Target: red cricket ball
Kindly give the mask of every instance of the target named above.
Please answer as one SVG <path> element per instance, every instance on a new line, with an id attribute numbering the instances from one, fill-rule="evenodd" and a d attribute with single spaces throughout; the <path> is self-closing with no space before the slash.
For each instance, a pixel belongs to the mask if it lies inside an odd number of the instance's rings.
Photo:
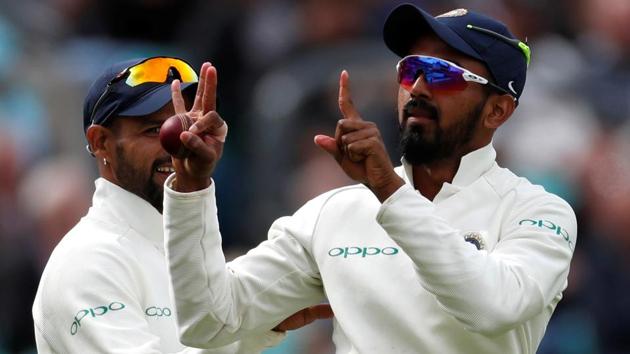
<path id="1" fill-rule="evenodd" d="M 170 117 L 162 124 L 159 135 L 160 143 L 165 150 L 174 157 L 180 159 L 186 158 L 191 153 L 183 144 L 180 139 L 180 135 L 183 131 L 187 131 L 193 123 L 192 119 L 188 115 L 181 113 Z"/>

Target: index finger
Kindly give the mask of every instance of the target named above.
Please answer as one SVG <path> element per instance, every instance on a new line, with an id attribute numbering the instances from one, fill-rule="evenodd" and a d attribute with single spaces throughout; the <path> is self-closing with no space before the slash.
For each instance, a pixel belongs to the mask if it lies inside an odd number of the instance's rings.
<path id="1" fill-rule="evenodd" d="M 181 89 L 181 85 L 179 80 L 174 80 L 171 84 L 171 95 L 172 101 L 174 108 L 176 114 L 180 113 L 184 113 L 186 112 L 184 99 L 182 95 Z"/>
<path id="2" fill-rule="evenodd" d="M 216 111 L 216 100 L 217 78 L 217 72 L 215 66 L 211 66 L 206 70 L 205 86 L 202 99 L 203 115 L 210 111 Z"/>
<path id="3" fill-rule="evenodd" d="M 359 114 L 354 105 L 350 96 L 349 79 L 349 75 L 347 71 L 343 70 L 340 76 L 339 85 L 339 95 L 338 102 L 340 110 L 345 119 L 349 119 L 358 120 L 362 120 Z"/>

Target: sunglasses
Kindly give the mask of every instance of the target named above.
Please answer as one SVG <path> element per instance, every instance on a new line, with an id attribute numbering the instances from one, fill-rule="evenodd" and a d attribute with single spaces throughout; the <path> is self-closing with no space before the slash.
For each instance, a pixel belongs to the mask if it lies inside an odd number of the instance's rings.
<path id="1" fill-rule="evenodd" d="M 483 85 L 487 85 L 505 94 L 509 94 L 509 92 L 485 78 L 446 60 L 434 57 L 419 55 L 409 55 L 400 60 L 396 67 L 398 74 L 398 82 L 405 90 L 410 91 L 419 77 L 422 76 L 431 89 L 446 91 L 461 91 L 467 88 L 469 82 L 474 82 Z"/>
<path id="2" fill-rule="evenodd" d="M 92 110 L 89 122 L 94 123 L 94 116 L 99 106 L 104 100 L 113 90 L 113 86 L 120 82 L 124 79 L 125 85 L 132 88 L 147 83 L 155 83 L 162 84 L 170 82 L 177 79 L 184 83 L 194 83 L 198 82 L 198 76 L 194 69 L 185 61 L 177 58 L 167 57 L 151 57 L 125 69 L 117 75 L 107 84 L 106 88 L 96 102 Z M 105 117 L 100 123 L 102 126 L 109 117 Z"/>
<path id="3" fill-rule="evenodd" d="M 483 28 L 468 24 L 466 27 L 469 29 L 477 31 L 485 34 L 495 38 L 496 39 L 504 42 L 518 50 L 521 51 L 524 56 L 526 61 L 526 65 L 529 66 L 531 59 L 531 50 L 527 43 L 519 40 L 507 37 L 499 33 Z"/>

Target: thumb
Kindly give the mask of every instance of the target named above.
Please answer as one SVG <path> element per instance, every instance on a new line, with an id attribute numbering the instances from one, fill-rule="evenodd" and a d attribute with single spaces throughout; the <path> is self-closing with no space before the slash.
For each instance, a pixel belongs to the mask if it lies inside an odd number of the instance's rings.
<path id="1" fill-rule="evenodd" d="M 338 161 L 341 157 L 341 153 L 335 139 L 331 137 L 324 135 L 316 135 L 314 138 L 314 143 L 331 155 Z"/>

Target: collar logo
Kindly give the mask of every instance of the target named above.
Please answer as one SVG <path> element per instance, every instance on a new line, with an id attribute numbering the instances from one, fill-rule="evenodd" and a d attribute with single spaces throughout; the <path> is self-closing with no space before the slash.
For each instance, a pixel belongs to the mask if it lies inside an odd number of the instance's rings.
<path id="1" fill-rule="evenodd" d="M 463 8 L 459 8 L 440 15 L 436 16 L 437 18 L 452 17 L 458 17 L 466 15 L 468 12 L 468 10 Z"/>

